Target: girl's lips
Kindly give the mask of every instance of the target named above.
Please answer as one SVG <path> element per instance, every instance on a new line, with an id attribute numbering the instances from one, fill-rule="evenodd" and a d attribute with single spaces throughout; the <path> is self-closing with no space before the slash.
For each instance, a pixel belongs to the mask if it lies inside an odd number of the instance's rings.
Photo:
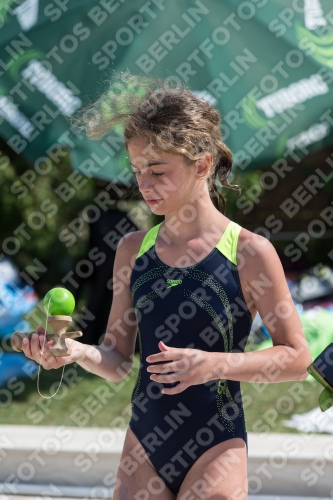
<path id="1" fill-rule="evenodd" d="M 159 202 L 163 200 L 158 199 L 160 200 L 146 200 L 148 204 L 154 204 Z"/>

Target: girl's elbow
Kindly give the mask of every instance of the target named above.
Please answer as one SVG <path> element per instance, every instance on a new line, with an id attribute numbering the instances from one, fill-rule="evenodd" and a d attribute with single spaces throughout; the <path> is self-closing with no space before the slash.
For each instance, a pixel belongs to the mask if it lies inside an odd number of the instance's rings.
<path id="1" fill-rule="evenodd" d="M 112 382 L 113 384 L 117 384 L 123 380 L 126 376 L 125 374 L 120 374 L 116 372 L 112 372 L 104 379 L 108 381 L 108 382 Z"/>
<path id="2" fill-rule="evenodd" d="M 297 380 L 304 380 L 308 377 L 309 373 L 307 369 L 310 365 L 312 362 L 312 357 L 309 349 L 307 349 L 305 353 L 300 353 L 299 359 L 297 364 L 299 369 L 298 370 L 298 376 Z"/>
<path id="3" fill-rule="evenodd" d="M 305 380 L 309 375 L 309 371 L 308 373 L 307 369 L 310 365 L 312 363 L 312 359 L 310 355 L 309 357 L 306 358 L 305 362 L 303 362 L 303 363 L 300 370 L 299 380 Z"/>
<path id="4" fill-rule="evenodd" d="M 299 375 L 297 379 L 297 380 L 302 381 L 306 379 L 309 375 L 309 374 L 306 368 L 302 370 Z"/>
<path id="5" fill-rule="evenodd" d="M 119 382 L 126 378 L 129 375 L 133 373 L 133 359 L 129 359 L 131 360 L 124 361 L 118 366 L 114 373 L 114 376 L 117 377 L 116 383 L 117 382 Z"/>

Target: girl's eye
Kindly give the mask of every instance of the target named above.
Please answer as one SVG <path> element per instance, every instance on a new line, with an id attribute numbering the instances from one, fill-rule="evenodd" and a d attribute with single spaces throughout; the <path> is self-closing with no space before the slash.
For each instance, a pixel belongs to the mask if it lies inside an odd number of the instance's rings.
<path id="1" fill-rule="evenodd" d="M 151 173 L 155 176 L 161 176 L 165 174 L 163 173 L 157 173 L 153 172 Z M 133 171 L 134 175 L 138 175 L 141 173 L 138 171 Z"/>

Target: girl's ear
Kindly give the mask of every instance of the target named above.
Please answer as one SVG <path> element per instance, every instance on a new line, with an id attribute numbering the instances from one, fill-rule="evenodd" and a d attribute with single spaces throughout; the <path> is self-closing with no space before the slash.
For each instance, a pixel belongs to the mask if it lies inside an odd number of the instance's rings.
<path id="1" fill-rule="evenodd" d="M 206 152 L 206 153 L 196 161 L 197 168 L 197 172 L 199 176 L 199 178 L 207 177 L 210 175 L 211 163 L 211 153 Z"/>

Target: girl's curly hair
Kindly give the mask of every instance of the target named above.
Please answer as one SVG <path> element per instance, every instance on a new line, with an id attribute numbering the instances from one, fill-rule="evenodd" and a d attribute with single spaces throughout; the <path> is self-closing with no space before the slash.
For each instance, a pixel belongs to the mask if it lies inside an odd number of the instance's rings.
<path id="1" fill-rule="evenodd" d="M 223 141 L 220 127 L 221 117 L 219 111 L 212 106 L 207 101 L 196 96 L 188 87 L 176 80 L 169 78 L 165 80 L 143 76 L 139 76 L 128 73 L 118 73 L 114 71 L 109 83 L 109 89 L 100 96 L 98 100 L 88 106 L 72 118 L 72 123 L 80 130 L 84 129 L 89 139 L 100 139 L 113 129 L 123 132 L 126 150 L 130 140 L 134 137 L 144 137 L 152 144 L 167 152 L 182 155 L 187 164 L 192 164 L 205 152 L 210 153 L 212 158 L 210 174 L 207 179 L 210 196 L 215 207 L 221 212 L 221 205 L 225 214 L 226 202 L 224 197 L 217 187 L 217 183 L 225 187 L 240 191 L 240 186 L 229 184 L 228 177 L 232 168 L 232 153 Z"/>

